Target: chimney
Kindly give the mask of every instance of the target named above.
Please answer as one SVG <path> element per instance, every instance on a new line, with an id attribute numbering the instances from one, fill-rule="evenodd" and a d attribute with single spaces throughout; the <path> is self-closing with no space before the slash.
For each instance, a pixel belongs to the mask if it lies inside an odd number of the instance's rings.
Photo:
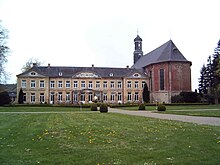
<path id="1" fill-rule="evenodd" d="M 94 69 L 94 64 L 92 64 L 92 69 Z"/>
<path id="2" fill-rule="evenodd" d="M 37 65 L 37 63 L 33 63 L 33 67 L 36 67 Z"/>
<path id="3" fill-rule="evenodd" d="M 127 65 L 126 68 L 129 69 L 129 65 Z"/>
<path id="4" fill-rule="evenodd" d="M 48 63 L 48 68 L 50 68 L 50 63 Z"/>

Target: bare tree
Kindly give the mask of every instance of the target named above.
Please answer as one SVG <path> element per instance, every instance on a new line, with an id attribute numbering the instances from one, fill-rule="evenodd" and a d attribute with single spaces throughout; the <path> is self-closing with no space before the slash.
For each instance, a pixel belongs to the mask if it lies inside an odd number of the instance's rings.
<path id="1" fill-rule="evenodd" d="M 6 80 L 7 76 L 7 74 L 5 70 L 5 66 L 4 68 L 5 63 L 7 63 L 7 58 L 10 51 L 9 47 L 6 45 L 8 37 L 8 30 L 4 28 L 1 24 L 1 19 L 0 22 L 0 83 Z"/>
<path id="2" fill-rule="evenodd" d="M 23 65 L 22 70 L 21 68 L 22 72 L 24 72 L 30 69 L 31 67 L 32 69 L 32 67 L 35 62 L 36 66 L 40 66 L 44 63 L 42 62 L 36 58 L 33 58 L 33 57 L 27 61 L 25 65 Z"/>

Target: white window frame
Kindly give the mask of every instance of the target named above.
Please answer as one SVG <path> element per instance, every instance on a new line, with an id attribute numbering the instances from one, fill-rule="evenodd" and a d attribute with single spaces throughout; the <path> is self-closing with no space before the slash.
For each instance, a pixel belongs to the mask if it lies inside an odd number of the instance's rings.
<path id="1" fill-rule="evenodd" d="M 134 87 L 137 88 L 139 87 L 139 82 L 137 81 L 135 81 Z"/>
<path id="2" fill-rule="evenodd" d="M 58 88 L 62 88 L 63 86 L 63 82 L 64 81 L 60 80 L 58 82 Z"/>
<path id="3" fill-rule="evenodd" d="M 44 88 L 45 86 L 45 81 L 44 80 L 40 80 L 39 85 L 40 88 Z"/>
<path id="4" fill-rule="evenodd" d="M 55 88 L 55 81 L 53 80 L 51 81 L 50 82 L 50 88 Z"/>
<path id="5" fill-rule="evenodd" d="M 100 83 L 101 85 L 100 81 L 96 81 L 96 88 L 100 88 Z"/>
<path id="6" fill-rule="evenodd" d="M 36 86 L 36 80 L 31 80 L 30 83 L 30 88 L 35 88 Z"/>
<path id="7" fill-rule="evenodd" d="M 66 88 L 70 88 L 71 86 L 70 81 L 68 79 L 65 84 Z"/>
<path id="8" fill-rule="evenodd" d="M 58 92 L 58 102 L 61 103 L 63 99 L 62 96 L 62 92 Z"/>
<path id="9" fill-rule="evenodd" d="M 103 93 L 103 101 L 107 101 L 107 93 Z"/>
<path id="10" fill-rule="evenodd" d="M 78 81 L 74 81 L 73 87 L 76 88 L 78 88 Z"/>
<path id="11" fill-rule="evenodd" d="M 71 99 L 70 96 L 70 92 L 66 92 L 66 102 L 69 103 Z"/>
<path id="12" fill-rule="evenodd" d="M 132 82 L 131 81 L 127 81 L 127 88 L 131 88 L 132 86 Z"/>
<path id="13" fill-rule="evenodd" d="M 135 92 L 134 99 L 134 101 L 139 101 L 139 93 L 137 92 Z"/>
<path id="14" fill-rule="evenodd" d="M 122 82 L 120 81 L 118 81 L 118 87 L 119 89 L 122 88 Z"/>
<path id="15" fill-rule="evenodd" d="M 132 94 L 133 93 L 129 92 L 127 94 L 127 101 L 130 101 L 128 102 L 132 101 Z"/>
<path id="16" fill-rule="evenodd" d="M 106 82 L 105 80 L 103 83 L 103 88 L 107 88 L 108 84 L 107 80 Z"/>
<path id="17" fill-rule="evenodd" d="M 116 82 L 112 81 L 110 83 L 110 88 L 115 88 L 115 83 Z"/>
<path id="18" fill-rule="evenodd" d="M 81 81 L 81 88 L 86 88 L 86 82 L 85 81 Z"/>
<path id="19" fill-rule="evenodd" d="M 115 93 L 111 93 L 110 101 L 114 102 L 115 100 Z"/>
<path id="20" fill-rule="evenodd" d="M 31 93 L 30 97 L 30 101 L 31 103 L 35 103 L 36 99 L 35 93 Z"/>
<path id="21" fill-rule="evenodd" d="M 91 89 L 93 88 L 93 82 L 91 81 L 89 81 L 88 88 Z"/>
<path id="22" fill-rule="evenodd" d="M 122 101 L 122 93 L 120 91 L 118 94 L 118 101 Z"/>
<path id="23" fill-rule="evenodd" d="M 21 86 L 22 88 L 26 88 L 27 82 L 26 80 L 21 80 Z"/>
<path id="24" fill-rule="evenodd" d="M 40 103 L 44 103 L 45 101 L 45 97 L 44 93 L 40 93 Z"/>

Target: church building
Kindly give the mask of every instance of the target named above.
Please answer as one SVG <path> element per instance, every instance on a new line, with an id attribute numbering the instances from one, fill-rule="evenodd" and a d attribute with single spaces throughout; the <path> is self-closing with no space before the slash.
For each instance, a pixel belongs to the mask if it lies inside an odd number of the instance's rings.
<path id="1" fill-rule="evenodd" d="M 151 98 L 151 102 L 162 102 L 171 103 L 171 97 L 178 94 L 183 91 L 186 92 L 191 92 L 191 67 L 192 63 L 186 59 L 175 45 L 172 40 L 170 40 L 147 54 L 143 56 L 142 45 L 142 40 L 138 35 L 134 40 L 135 45 L 134 58 L 134 64 L 131 68 L 138 69 L 143 69 L 148 77 L 147 81 L 149 86 Z"/>
<path id="2" fill-rule="evenodd" d="M 91 103 L 96 100 L 102 102 L 115 104 L 120 103 L 139 103 L 143 101 L 143 89 L 146 83 L 150 92 L 150 102 L 162 102 L 171 103 L 171 97 L 178 94 L 183 91 L 191 91 L 191 62 L 187 60 L 181 53 L 171 40 L 147 54 L 144 56 L 142 49 L 142 40 L 138 34 L 134 41 L 134 45 L 135 49 L 133 55 L 134 63 L 132 67 L 117 68 L 111 67 L 96 67 L 93 65 L 90 67 L 71 67 L 67 66 L 63 67 L 57 66 L 51 66 L 49 63 L 48 66 L 38 66 L 34 63 L 32 68 L 18 75 L 17 76 L 17 98 L 19 98 L 19 92 L 22 88 L 24 103 L 35 104 L 43 103 L 58 104 L 68 104 Z"/>

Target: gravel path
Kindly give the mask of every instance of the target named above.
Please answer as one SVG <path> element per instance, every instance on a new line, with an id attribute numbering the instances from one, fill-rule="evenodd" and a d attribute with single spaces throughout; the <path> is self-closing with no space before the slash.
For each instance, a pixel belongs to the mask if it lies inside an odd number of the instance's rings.
<path id="1" fill-rule="evenodd" d="M 190 116 L 182 115 L 164 114 L 155 113 L 148 111 L 140 111 L 122 110 L 109 108 L 109 112 L 114 113 L 126 114 L 130 115 L 141 116 L 155 118 L 170 120 L 180 121 L 184 122 L 188 122 L 192 123 L 208 125 L 216 126 L 220 126 L 220 118 L 216 117 L 208 117 Z"/>

